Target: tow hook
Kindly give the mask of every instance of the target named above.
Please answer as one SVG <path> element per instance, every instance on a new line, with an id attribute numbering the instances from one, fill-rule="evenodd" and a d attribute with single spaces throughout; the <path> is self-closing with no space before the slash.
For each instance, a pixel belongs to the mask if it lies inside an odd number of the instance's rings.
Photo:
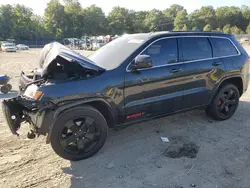
<path id="1" fill-rule="evenodd" d="M 30 139 L 34 139 L 36 136 L 36 134 L 32 131 L 27 133 L 27 138 Z"/>

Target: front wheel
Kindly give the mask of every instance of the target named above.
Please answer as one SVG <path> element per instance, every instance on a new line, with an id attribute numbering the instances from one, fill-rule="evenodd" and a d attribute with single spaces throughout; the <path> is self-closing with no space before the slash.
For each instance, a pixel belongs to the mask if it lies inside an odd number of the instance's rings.
<path id="1" fill-rule="evenodd" d="M 227 84 L 223 86 L 219 89 L 219 90 L 209 106 L 207 107 L 206 111 L 209 116 L 216 120 L 226 120 L 230 118 L 235 112 L 238 106 L 239 102 L 239 98 L 240 96 L 238 88 L 235 85 L 231 84 Z"/>
<path id="2" fill-rule="evenodd" d="M 85 159 L 90 157 L 97 153 L 103 146 L 106 140 L 107 136 L 107 130 L 108 128 L 106 120 L 100 112 L 94 108 L 90 106 L 86 106 L 82 107 L 79 107 L 68 110 L 59 116 L 56 122 L 53 127 L 51 137 L 51 145 L 54 151 L 61 157 L 65 159 L 75 161 Z"/>

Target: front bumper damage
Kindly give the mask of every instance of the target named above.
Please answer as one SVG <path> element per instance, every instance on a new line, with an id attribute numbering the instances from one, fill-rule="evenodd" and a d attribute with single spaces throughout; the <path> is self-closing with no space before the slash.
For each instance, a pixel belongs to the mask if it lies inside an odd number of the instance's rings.
<path id="1" fill-rule="evenodd" d="M 9 128 L 12 133 L 13 134 L 18 136 L 19 135 L 17 131 L 20 129 L 22 123 L 24 122 L 28 122 L 30 126 L 30 130 L 32 134 L 41 135 L 45 135 L 47 134 L 53 118 L 53 110 L 54 106 L 52 103 L 48 102 L 41 102 L 28 99 L 27 99 L 20 96 L 8 100 L 4 100 L 2 103 L 2 108 L 5 119 L 7 124 L 8 124 Z"/>

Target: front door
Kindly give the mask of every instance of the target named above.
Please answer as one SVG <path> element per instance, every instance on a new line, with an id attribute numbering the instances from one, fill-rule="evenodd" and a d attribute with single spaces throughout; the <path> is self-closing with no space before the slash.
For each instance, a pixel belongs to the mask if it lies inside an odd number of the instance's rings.
<path id="1" fill-rule="evenodd" d="M 155 42 L 145 49 L 141 54 L 146 55 L 150 55 L 152 59 L 153 64 L 152 68 L 143 69 L 135 71 L 130 71 L 128 65 L 128 69 L 125 74 L 125 108 L 128 121 L 129 120 L 133 120 L 141 118 L 150 117 L 173 112 L 177 110 L 181 109 L 181 104 L 183 93 L 183 81 L 185 80 L 182 75 L 183 68 L 183 64 L 179 62 L 178 38 L 172 38 L 170 39 L 162 39 Z"/>

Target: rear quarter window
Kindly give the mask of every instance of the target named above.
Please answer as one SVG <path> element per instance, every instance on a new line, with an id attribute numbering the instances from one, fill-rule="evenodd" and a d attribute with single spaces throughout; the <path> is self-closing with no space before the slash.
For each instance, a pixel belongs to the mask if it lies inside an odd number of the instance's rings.
<path id="1" fill-rule="evenodd" d="M 237 50 L 230 40 L 225 38 L 211 38 L 211 40 L 213 48 L 214 57 L 219 57 L 235 55 L 239 54 Z"/>

